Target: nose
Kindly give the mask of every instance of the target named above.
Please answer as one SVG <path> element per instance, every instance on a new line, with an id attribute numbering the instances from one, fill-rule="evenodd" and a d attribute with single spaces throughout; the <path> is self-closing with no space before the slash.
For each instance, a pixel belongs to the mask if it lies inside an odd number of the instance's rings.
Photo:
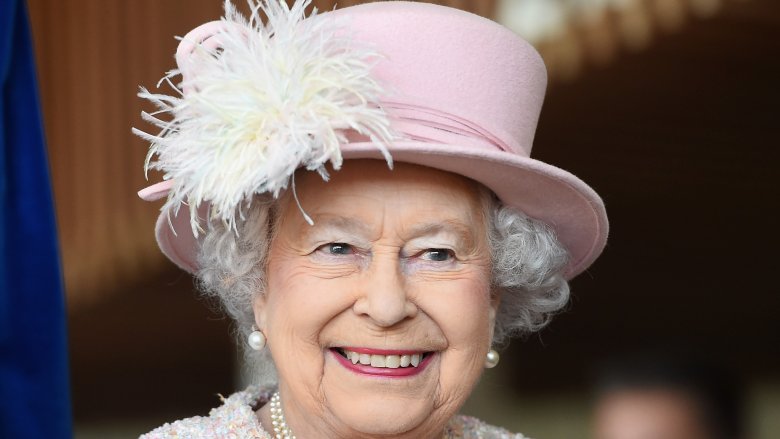
<path id="1" fill-rule="evenodd" d="M 398 264 L 398 258 L 374 258 L 361 283 L 360 295 L 353 305 L 353 311 L 359 315 L 370 318 L 376 325 L 384 328 L 389 327 L 415 316 L 418 311 L 417 305 L 409 299 L 406 282 Z"/>

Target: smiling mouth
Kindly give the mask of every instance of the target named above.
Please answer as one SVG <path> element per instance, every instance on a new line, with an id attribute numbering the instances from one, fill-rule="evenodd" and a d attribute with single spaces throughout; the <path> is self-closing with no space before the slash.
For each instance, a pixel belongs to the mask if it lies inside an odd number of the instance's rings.
<path id="1" fill-rule="evenodd" d="M 416 368 L 427 358 L 434 352 L 405 352 L 393 353 L 388 355 L 379 353 L 371 353 L 371 350 L 365 349 L 353 350 L 346 348 L 333 348 L 332 350 L 342 357 L 350 362 L 354 365 L 358 364 L 375 368 L 401 369 L 408 368 Z"/>

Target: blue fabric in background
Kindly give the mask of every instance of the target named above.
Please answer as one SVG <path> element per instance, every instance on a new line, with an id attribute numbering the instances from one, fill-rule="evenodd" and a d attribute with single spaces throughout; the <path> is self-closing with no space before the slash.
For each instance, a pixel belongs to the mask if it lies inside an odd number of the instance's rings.
<path id="1" fill-rule="evenodd" d="M 38 96 L 33 47 L 25 0 L 0 0 L 0 439 L 46 438 L 51 439 L 72 437 L 65 310 L 53 204 Z"/>

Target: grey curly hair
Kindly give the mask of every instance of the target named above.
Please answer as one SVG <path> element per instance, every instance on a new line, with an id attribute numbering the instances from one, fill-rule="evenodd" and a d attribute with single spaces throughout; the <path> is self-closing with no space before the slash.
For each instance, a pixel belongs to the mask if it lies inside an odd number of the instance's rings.
<path id="1" fill-rule="evenodd" d="M 553 314 L 565 306 L 569 297 L 569 286 L 563 274 L 569 255 L 558 241 L 553 230 L 543 222 L 530 218 L 518 210 L 504 205 L 486 188 L 480 187 L 481 197 L 491 253 L 493 294 L 500 294 L 500 303 L 496 316 L 493 338 L 494 345 L 503 345 L 509 337 L 539 330 L 549 322 Z M 254 323 L 253 298 L 265 292 L 265 270 L 269 248 L 275 232 L 275 225 L 280 215 L 280 201 L 268 197 L 257 197 L 237 233 L 219 222 L 210 224 L 197 258 L 201 268 L 196 274 L 198 286 L 206 296 L 218 299 L 221 306 L 236 322 L 236 336 L 244 354 L 247 373 L 257 385 L 276 385 L 276 373 L 267 348 L 259 353 L 248 348 L 245 341 Z"/>

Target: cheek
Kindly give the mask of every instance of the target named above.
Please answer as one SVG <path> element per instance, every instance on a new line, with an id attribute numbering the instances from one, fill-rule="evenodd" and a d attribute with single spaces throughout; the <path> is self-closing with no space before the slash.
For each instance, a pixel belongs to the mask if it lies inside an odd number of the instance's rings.
<path id="1" fill-rule="evenodd" d="M 309 353 L 319 355 L 322 348 L 320 341 L 321 332 L 335 317 L 349 307 L 352 302 L 349 279 L 330 278 L 311 275 L 316 271 L 307 264 L 300 261 L 288 261 L 282 260 L 269 265 L 269 271 L 266 304 L 266 311 L 269 335 L 269 342 L 284 335 L 282 342 L 298 352 L 309 346 Z"/>
<path id="2" fill-rule="evenodd" d="M 270 350 L 282 383 L 295 399 L 306 406 L 306 410 L 311 413 L 319 413 L 321 409 L 316 403 L 320 399 L 320 385 L 324 372 L 325 348 L 322 335 L 330 328 L 332 321 L 352 303 L 343 279 L 326 279 L 310 275 L 313 270 L 302 264 L 293 264 L 278 260 L 269 265 L 269 272 L 266 302 L 266 327 Z"/>
<path id="3" fill-rule="evenodd" d="M 419 306 L 427 314 L 440 326 L 451 348 L 463 349 L 479 346 L 479 350 L 487 349 L 490 343 L 491 321 L 491 306 L 489 282 L 486 276 L 473 276 L 472 278 L 455 280 L 447 282 L 435 281 L 420 285 Z"/>
<path id="4" fill-rule="evenodd" d="M 491 309 L 489 283 L 480 277 L 469 281 L 439 282 L 424 287 L 424 298 L 419 301 L 420 308 L 437 324 L 447 341 L 447 348 L 443 355 L 443 371 L 453 369 L 465 374 L 476 369 L 480 370 L 484 361 L 484 356 L 489 349 L 491 342 L 490 338 L 492 330 Z"/>
<path id="5" fill-rule="evenodd" d="M 327 309 L 338 306 L 339 295 L 343 295 L 343 289 L 339 289 L 340 280 L 330 278 L 326 276 L 317 276 L 318 271 L 303 258 L 289 259 L 269 264 L 269 270 L 267 290 L 268 298 L 268 305 L 272 308 L 289 312 L 289 317 L 314 323 L 326 318 Z"/>
<path id="6" fill-rule="evenodd" d="M 447 341 L 447 348 L 441 355 L 438 403 L 452 402 L 458 407 L 467 398 L 484 369 L 485 356 L 490 347 L 492 327 L 489 282 L 485 279 L 477 278 L 467 282 L 442 282 L 438 285 L 433 284 L 428 287 L 421 307 L 437 324 Z"/>

